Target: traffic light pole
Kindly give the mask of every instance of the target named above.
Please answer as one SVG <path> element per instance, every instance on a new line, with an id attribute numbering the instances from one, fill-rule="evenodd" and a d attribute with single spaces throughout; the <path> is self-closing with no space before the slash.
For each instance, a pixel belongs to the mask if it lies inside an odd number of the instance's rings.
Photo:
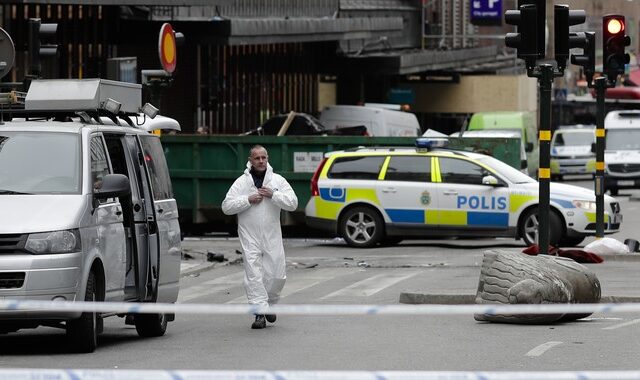
<path id="1" fill-rule="evenodd" d="M 540 75 L 538 76 L 540 92 L 540 118 L 539 141 L 539 171 L 538 175 L 539 185 L 539 196 L 538 217 L 539 221 L 538 230 L 538 239 L 539 253 L 544 254 L 549 254 L 550 230 L 549 219 L 550 207 L 550 151 L 551 129 L 551 111 L 552 89 L 554 78 L 554 67 L 550 64 L 543 64 L 539 66 L 540 70 Z"/>
<path id="2" fill-rule="evenodd" d="M 604 183 L 605 179 L 604 166 L 605 136 L 604 122 L 605 116 L 605 93 L 608 86 L 608 81 L 606 77 L 599 77 L 594 80 L 596 92 L 597 107 L 596 120 L 596 170 L 594 180 L 594 189 L 596 196 L 596 239 L 604 238 Z"/>

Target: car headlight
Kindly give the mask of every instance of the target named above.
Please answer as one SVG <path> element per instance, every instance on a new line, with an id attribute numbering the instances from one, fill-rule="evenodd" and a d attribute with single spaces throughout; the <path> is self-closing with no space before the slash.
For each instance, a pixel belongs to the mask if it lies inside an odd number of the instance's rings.
<path id="1" fill-rule="evenodd" d="M 596 211 L 596 202 L 592 201 L 578 200 L 573 200 L 572 203 L 575 207 L 586 210 L 591 211 Z"/>
<path id="2" fill-rule="evenodd" d="M 25 245 L 25 249 L 30 252 L 36 254 L 51 254 L 77 252 L 81 250 L 81 243 L 79 231 L 75 229 L 73 230 L 68 230 L 39 233 L 30 234 Z"/>

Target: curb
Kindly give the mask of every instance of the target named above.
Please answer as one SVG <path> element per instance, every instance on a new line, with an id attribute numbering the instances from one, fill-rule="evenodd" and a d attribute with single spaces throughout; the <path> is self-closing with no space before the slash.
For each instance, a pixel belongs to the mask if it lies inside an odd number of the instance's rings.
<path id="1" fill-rule="evenodd" d="M 399 303 L 406 304 L 443 304 L 447 305 L 462 304 L 475 304 L 475 294 L 435 294 L 413 293 L 401 292 L 399 299 Z M 602 296 L 600 302 L 601 303 L 640 303 L 640 296 Z"/>

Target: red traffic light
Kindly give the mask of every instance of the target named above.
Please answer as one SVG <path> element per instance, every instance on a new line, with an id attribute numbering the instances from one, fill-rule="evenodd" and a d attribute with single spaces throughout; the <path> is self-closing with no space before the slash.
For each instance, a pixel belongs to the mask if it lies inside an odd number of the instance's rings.
<path id="1" fill-rule="evenodd" d="M 617 34 L 623 32 L 625 28 L 623 20 L 622 20 L 614 18 L 607 20 L 606 29 L 610 34 Z"/>

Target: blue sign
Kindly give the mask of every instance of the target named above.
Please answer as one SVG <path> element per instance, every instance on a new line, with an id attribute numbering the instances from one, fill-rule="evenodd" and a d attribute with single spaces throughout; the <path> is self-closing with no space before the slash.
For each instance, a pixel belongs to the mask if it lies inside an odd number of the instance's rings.
<path id="1" fill-rule="evenodd" d="M 502 0 L 471 0 L 471 23 L 475 25 L 485 25 L 498 26 L 502 25 L 502 17 L 503 13 L 502 8 Z"/>

